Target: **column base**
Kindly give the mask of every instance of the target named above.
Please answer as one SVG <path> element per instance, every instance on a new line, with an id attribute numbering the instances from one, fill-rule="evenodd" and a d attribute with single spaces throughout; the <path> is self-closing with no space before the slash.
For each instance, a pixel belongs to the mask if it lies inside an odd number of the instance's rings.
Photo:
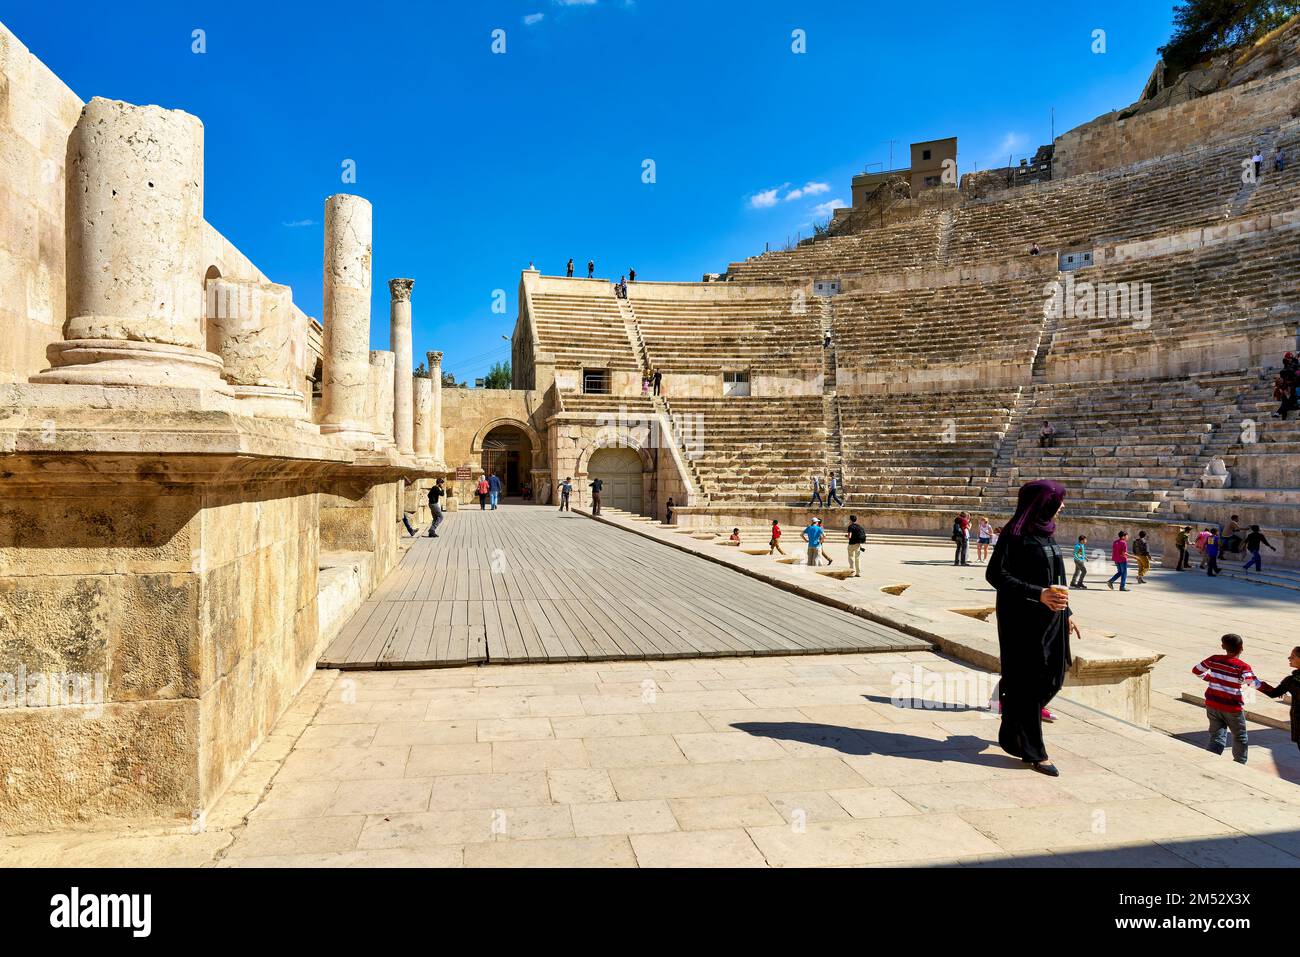
<path id="1" fill-rule="evenodd" d="M 233 385 L 233 393 L 240 402 L 236 413 L 251 415 L 255 417 L 293 419 L 307 419 L 303 393 L 290 389 L 276 387 Z"/>
<path id="2" fill-rule="evenodd" d="M 29 378 L 30 382 L 91 385 L 151 386 L 213 390 L 233 396 L 232 388 L 221 377 L 222 361 L 217 355 L 194 348 L 162 343 L 110 340 L 79 339 L 51 344 L 46 351 L 52 367 Z"/>
<path id="3" fill-rule="evenodd" d="M 375 448 L 380 441 L 380 437 L 371 431 L 359 428 L 349 423 L 320 423 L 319 430 L 321 435 L 335 438 L 350 448 L 360 450 L 370 450 Z"/>

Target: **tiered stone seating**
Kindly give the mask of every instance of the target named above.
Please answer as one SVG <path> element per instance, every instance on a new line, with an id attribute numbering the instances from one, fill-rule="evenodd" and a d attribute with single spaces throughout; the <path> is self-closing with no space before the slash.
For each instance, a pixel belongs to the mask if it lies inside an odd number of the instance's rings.
<path id="1" fill-rule="evenodd" d="M 719 501 L 765 503 L 806 501 L 811 474 L 826 474 L 827 438 L 823 414 L 823 400 L 819 397 L 673 398 L 667 401 L 679 436 L 688 439 L 690 460 L 713 504 Z"/>
<path id="2" fill-rule="evenodd" d="M 822 339 L 817 302 L 800 302 L 785 295 L 759 299 L 712 298 L 691 300 L 647 298 L 642 288 L 636 288 L 632 304 L 652 366 L 662 371 L 673 373 L 717 373 L 722 367 L 745 368 L 753 366 L 776 369 L 787 375 L 817 374 L 822 368 Z"/>
<path id="3" fill-rule="evenodd" d="M 1238 137 L 1193 150 L 1122 167 L 1001 193 L 989 199 L 969 202 L 956 212 L 949 256 L 956 263 L 1023 255 L 1034 241 L 1045 250 L 1117 240 L 1135 240 L 1223 221 L 1241 188 L 1242 161 L 1254 154 L 1259 137 Z"/>
<path id="4" fill-rule="evenodd" d="M 1300 206 L 1300 134 L 1292 127 L 1229 139 L 1196 149 L 1127 166 L 1002 192 L 985 199 L 969 200 L 951 213 L 951 227 L 945 237 L 943 212 L 853 235 L 806 244 L 789 251 L 771 252 L 730 265 L 727 278 L 747 282 L 792 281 L 851 275 L 873 275 L 906 269 L 966 265 L 1024 256 L 1035 241 L 1047 252 L 1062 248 L 1145 238 L 1221 222 L 1227 217 L 1289 210 Z M 1242 162 L 1276 137 L 1290 155 L 1290 166 L 1281 175 L 1271 172 L 1271 150 L 1266 150 L 1266 172 L 1253 192 L 1242 190 Z"/>
<path id="5" fill-rule="evenodd" d="M 1067 505 L 1075 515 L 1152 516 L 1171 492 L 1196 485 L 1208 460 L 1208 450 L 1219 429 L 1235 431 L 1239 384 L 1180 378 L 1123 383 L 1093 382 L 1032 386 L 1023 398 L 1015 426 L 997 457 L 998 469 L 985 497 L 993 508 L 1013 510 L 1016 491 L 1023 481 L 1046 476 L 1061 481 L 1069 490 Z M 1040 448 L 1038 437 L 1043 420 L 1051 422 L 1057 433 L 1055 448 Z"/>
<path id="6" fill-rule="evenodd" d="M 1276 136 L 1276 145 L 1282 146 L 1287 157 L 1287 164 L 1281 173 L 1275 172 L 1272 167 L 1273 157 L 1272 148 L 1264 152 L 1265 165 L 1263 173 L 1256 188 L 1246 203 L 1244 211 L 1246 215 L 1281 212 L 1293 209 L 1300 205 L 1300 151 L 1300 125 L 1292 124 L 1284 129 Z"/>
<path id="7" fill-rule="evenodd" d="M 1295 232 L 1280 232 L 1190 252 L 1083 270 L 1074 275 L 1075 283 L 1104 284 L 1150 284 L 1149 323 L 1131 310 L 1126 317 L 1111 303 L 1105 316 L 1066 316 L 1059 321 L 1047 359 L 1049 378 L 1096 378 L 1132 374 L 1124 366 L 1124 351 L 1189 352 L 1200 348 L 1206 356 L 1197 369 L 1212 369 L 1216 349 L 1228 356 L 1227 339 L 1233 336 L 1293 341 L 1300 314 L 1300 243 Z M 1137 371 L 1151 366 L 1138 359 Z"/>
<path id="8" fill-rule="evenodd" d="M 990 479 L 999 445 L 1008 429 L 1016 398 L 1016 389 L 946 395 L 880 396 L 842 396 L 838 399 L 844 452 L 845 482 L 849 503 L 885 507 L 961 509 L 979 509 L 983 490 Z"/>
<path id="9" fill-rule="evenodd" d="M 554 353 L 558 368 L 594 367 L 621 370 L 640 370 L 640 365 L 630 343 L 617 301 L 611 293 L 604 296 L 593 296 L 533 293 L 532 298 L 532 316 L 542 351 Z"/>
<path id="10" fill-rule="evenodd" d="M 601 415 L 617 414 L 621 411 L 630 416 L 648 417 L 656 414 L 652 399 L 639 394 L 629 395 L 614 394 L 610 395 L 586 394 L 565 392 L 561 396 L 564 413 L 571 413 Z"/>
<path id="11" fill-rule="evenodd" d="M 909 269 L 934 267 L 938 262 L 941 213 L 927 212 L 917 218 L 849 236 L 832 238 L 802 245 L 791 250 L 769 252 L 729 266 L 727 278 L 742 282 L 761 282 L 799 280 L 848 274 L 873 275 Z"/>
<path id="12" fill-rule="evenodd" d="M 968 284 L 882 292 L 847 293 L 836 298 L 834 329 L 837 361 L 842 383 L 856 380 L 903 387 L 922 370 L 933 370 L 935 386 L 941 388 L 946 378 L 956 385 L 970 380 L 973 366 L 1007 366 L 1003 380 L 1028 377 L 1043 323 L 1042 280 L 1034 279 L 982 284 Z M 983 381 L 998 381 L 985 372 Z"/>

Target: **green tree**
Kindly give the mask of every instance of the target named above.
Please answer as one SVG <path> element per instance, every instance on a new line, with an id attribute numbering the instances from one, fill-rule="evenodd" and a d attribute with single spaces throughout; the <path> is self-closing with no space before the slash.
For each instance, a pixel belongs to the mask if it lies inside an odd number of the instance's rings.
<path id="1" fill-rule="evenodd" d="M 510 389 L 512 384 L 511 362 L 508 360 L 494 364 L 484 380 L 484 388 L 493 389 Z"/>
<path id="2" fill-rule="evenodd" d="M 442 374 L 442 388 L 454 388 L 463 387 L 462 385 L 457 383 L 453 374 L 449 372 L 445 371 Z"/>
<path id="3" fill-rule="evenodd" d="M 1174 10 L 1174 31 L 1168 44 L 1160 48 L 1160 52 L 1171 72 L 1171 79 L 1190 69 L 1214 53 L 1256 41 L 1300 12 L 1300 0 L 1183 0 Z"/>

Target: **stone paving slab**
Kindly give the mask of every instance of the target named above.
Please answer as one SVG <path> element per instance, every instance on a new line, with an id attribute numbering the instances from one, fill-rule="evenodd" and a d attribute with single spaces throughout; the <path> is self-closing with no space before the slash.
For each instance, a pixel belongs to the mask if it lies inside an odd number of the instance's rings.
<path id="1" fill-rule="evenodd" d="M 0 841 L 0 866 L 72 865 L 265 867 L 1102 866 L 1147 867 L 1300 866 L 1300 786 L 1168 736 L 1063 704 L 1046 740 L 1063 776 L 1048 780 L 1002 754 L 993 743 L 997 718 L 947 698 L 904 709 L 890 700 L 896 677 L 913 669 L 974 682 L 979 672 L 931 652 L 689 660 L 680 662 L 576 663 L 478 667 L 447 687 L 440 672 L 319 672 L 196 834 L 186 827 L 6 837 Z M 579 698 L 583 714 L 515 717 L 517 706 L 566 683 L 591 688 Z M 659 689 L 720 680 L 736 682 L 723 708 L 710 692 Z M 376 716 L 375 707 L 409 702 L 434 714 Z M 609 712 L 609 702 L 630 700 L 648 710 Z M 770 693 L 808 692 L 765 708 Z"/>

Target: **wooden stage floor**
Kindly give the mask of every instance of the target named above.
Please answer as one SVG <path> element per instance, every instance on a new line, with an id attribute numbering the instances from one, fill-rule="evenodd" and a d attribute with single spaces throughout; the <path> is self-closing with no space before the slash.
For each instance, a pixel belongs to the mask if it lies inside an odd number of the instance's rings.
<path id="1" fill-rule="evenodd" d="M 553 662 L 930 650 L 928 644 L 889 628 L 774 587 L 697 556 L 581 516 L 542 506 L 502 505 L 496 512 L 465 508 L 449 514 L 436 540 L 421 536 L 387 578 L 333 640 L 319 661 L 320 667 L 352 669 L 445 667 L 487 663 Z"/>

